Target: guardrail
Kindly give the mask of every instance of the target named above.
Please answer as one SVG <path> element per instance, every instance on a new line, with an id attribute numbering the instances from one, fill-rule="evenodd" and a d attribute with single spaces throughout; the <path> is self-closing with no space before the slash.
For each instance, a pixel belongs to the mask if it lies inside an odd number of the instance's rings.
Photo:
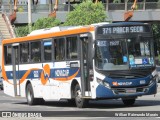
<path id="1" fill-rule="evenodd" d="M 14 31 L 10 22 L 8 18 L 8 17 L 5 12 L 1 14 L 3 15 L 2 16 L 4 19 L 6 24 L 11 37 L 11 38 L 15 38 L 16 37 Z"/>
<path id="2" fill-rule="evenodd" d="M 2 41 L 4 38 L 2 33 L 0 29 L 0 46 L 2 43 Z"/>
<path id="3" fill-rule="evenodd" d="M 123 10 L 123 11 L 130 10 L 132 5 L 134 4 L 131 2 L 125 2 L 123 3 L 103 3 L 106 9 L 106 11 L 110 11 Z M 152 10 L 159 9 L 160 11 L 160 2 L 138 2 L 137 5 L 137 10 Z M 32 12 L 49 12 L 49 7 L 50 9 L 51 4 L 40 4 L 33 6 L 32 4 L 31 10 L 32 8 Z M 72 11 L 74 8 L 74 4 L 59 4 L 58 7 L 58 11 Z M 18 12 L 28 12 L 28 6 L 26 5 L 20 5 L 16 6 L 18 7 Z M 3 4 L 4 8 L 6 12 L 10 12 L 13 11 L 13 5 L 7 4 Z"/>

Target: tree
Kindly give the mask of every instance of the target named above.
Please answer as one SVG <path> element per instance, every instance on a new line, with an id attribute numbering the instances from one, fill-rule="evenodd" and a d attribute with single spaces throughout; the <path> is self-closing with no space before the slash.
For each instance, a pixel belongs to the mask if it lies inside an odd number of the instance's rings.
<path id="1" fill-rule="evenodd" d="M 157 51 L 159 51 L 160 53 L 160 33 L 159 35 L 160 29 L 160 24 L 156 24 L 156 23 L 152 25 L 153 31 L 154 41 L 155 45 L 154 43 L 155 50 L 155 54 L 157 57 Z"/>
<path id="2" fill-rule="evenodd" d="M 75 5 L 75 9 L 73 11 L 69 12 L 67 16 L 66 21 L 64 24 L 65 25 L 75 25 L 73 26 L 80 25 L 87 25 L 95 23 L 107 21 L 106 20 L 107 17 L 105 9 L 102 3 L 101 2 L 95 3 L 94 4 L 91 0 L 87 0 L 81 3 L 82 4 Z"/>
<path id="3" fill-rule="evenodd" d="M 32 30 L 42 29 L 47 28 L 51 28 L 52 27 L 61 25 L 60 19 L 59 21 L 58 19 L 51 17 L 47 17 L 49 18 L 41 18 L 36 21 L 33 25 Z M 29 34 L 29 26 L 27 25 L 23 26 L 16 27 L 17 36 L 20 37 L 21 37 L 25 36 Z"/>
<path id="4" fill-rule="evenodd" d="M 61 24 L 60 20 L 57 19 L 53 17 L 49 17 L 45 18 L 41 18 L 36 21 L 33 26 L 32 30 L 42 29 L 46 28 L 50 28 L 55 26 L 59 26 Z"/>
<path id="5" fill-rule="evenodd" d="M 23 26 L 20 26 L 16 27 L 16 35 L 17 37 L 21 37 L 25 36 L 29 34 L 29 30 L 28 25 L 26 26 L 27 25 Z"/>

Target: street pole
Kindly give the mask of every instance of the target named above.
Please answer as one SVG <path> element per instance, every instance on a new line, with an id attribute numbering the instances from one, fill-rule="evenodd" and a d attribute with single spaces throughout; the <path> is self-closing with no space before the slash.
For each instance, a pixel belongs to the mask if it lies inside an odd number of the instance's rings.
<path id="1" fill-rule="evenodd" d="M 49 13 L 53 12 L 52 11 L 52 0 L 49 0 Z"/>
<path id="2" fill-rule="evenodd" d="M 31 7 L 31 0 L 28 0 L 28 21 L 29 33 L 32 31 L 32 20 Z"/>
<path id="3" fill-rule="evenodd" d="M 12 0 L 9 0 L 9 6 L 10 14 L 12 14 Z M 2 4 L 3 6 L 3 2 L 2 0 Z"/>

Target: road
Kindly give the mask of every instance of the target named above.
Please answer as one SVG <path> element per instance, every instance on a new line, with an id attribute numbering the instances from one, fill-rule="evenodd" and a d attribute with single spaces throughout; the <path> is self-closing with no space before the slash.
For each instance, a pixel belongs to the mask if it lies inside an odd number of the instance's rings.
<path id="1" fill-rule="evenodd" d="M 82 117 L 86 118 L 86 116 L 90 116 L 94 119 L 97 120 L 93 117 L 98 117 L 102 115 L 102 117 L 113 116 L 117 113 L 119 114 L 121 118 L 125 117 L 125 114 L 126 112 L 133 113 L 137 111 L 141 111 L 137 114 L 143 113 L 141 112 L 145 111 L 149 113 L 154 113 L 158 114 L 159 119 L 160 117 L 160 112 L 157 113 L 157 111 L 160 111 L 160 87 L 158 87 L 158 93 L 154 96 L 155 95 L 143 96 L 138 98 L 133 106 L 124 106 L 121 100 L 120 99 L 116 100 L 106 100 L 94 101 L 90 101 L 90 102 L 87 108 L 85 108 L 81 109 L 76 107 L 72 104 L 68 104 L 68 102 L 67 101 L 55 102 L 47 102 L 42 105 L 29 106 L 27 103 L 25 98 L 18 97 L 14 98 L 4 94 L 3 91 L 0 91 L 0 112 L 8 111 L 12 111 L 12 112 L 16 111 L 21 112 L 21 113 L 26 111 L 28 112 L 32 111 L 37 112 L 37 115 L 40 112 L 42 112 L 41 116 L 43 117 L 43 114 L 47 114 L 47 115 L 52 117 L 55 116 L 59 118 L 60 117 L 67 119 L 65 118 L 67 115 L 67 118 L 72 117 Z M 151 116 L 153 117 L 157 118 L 157 116 Z M 47 111 L 47 113 L 45 112 L 43 111 Z M 49 118 L 50 117 L 46 118 L 49 119 Z M 0 120 L 2 119 L 1 117 Z"/>

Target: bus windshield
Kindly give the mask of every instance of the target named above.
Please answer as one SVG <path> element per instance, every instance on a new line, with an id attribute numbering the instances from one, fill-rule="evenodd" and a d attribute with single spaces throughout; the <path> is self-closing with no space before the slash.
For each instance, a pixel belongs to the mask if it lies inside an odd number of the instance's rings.
<path id="1" fill-rule="evenodd" d="M 150 67 L 154 65 L 153 56 L 153 51 L 151 45 L 151 38 L 141 38 L 133 37 L 135 38 L 119 39 L 115 39 L 109 40 L 105 39 L 101 40 L 96 40 L 95 55 L 95 64 L 98 69 L 105 70 L 126 70 L 134 68 L 146 67 Z"/>

